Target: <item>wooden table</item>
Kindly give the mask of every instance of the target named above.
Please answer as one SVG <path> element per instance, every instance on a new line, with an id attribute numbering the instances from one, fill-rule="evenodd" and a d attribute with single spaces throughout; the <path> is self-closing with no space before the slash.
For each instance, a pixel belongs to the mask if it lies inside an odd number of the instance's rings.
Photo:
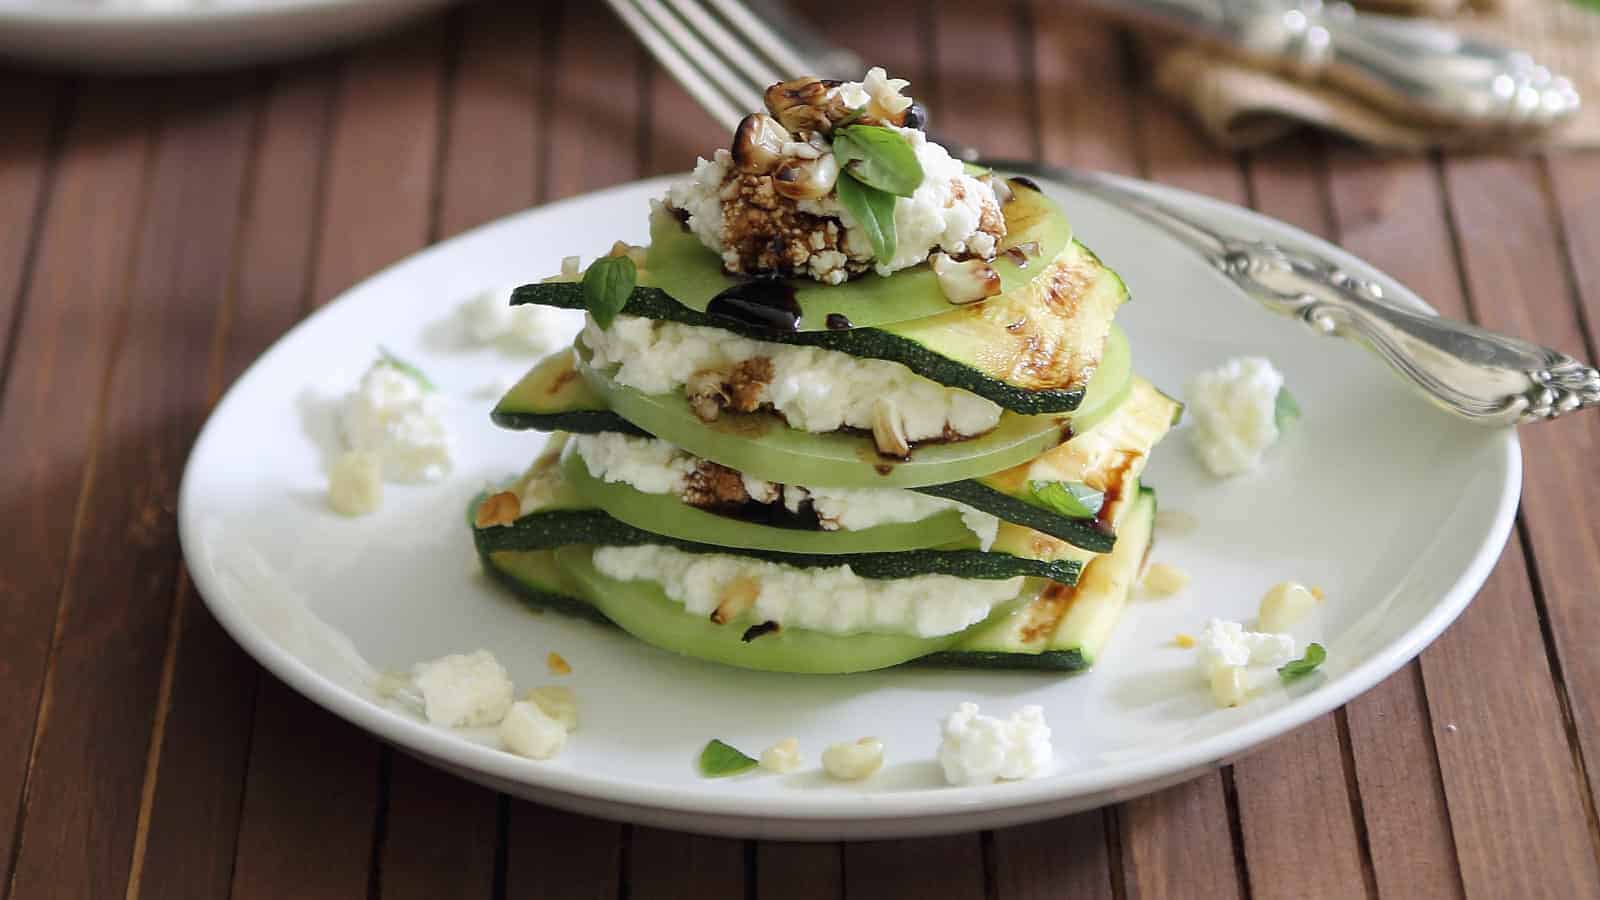
<path id="1" fill-rule="evenodd" d="M 0 510 L 0 890 L 7 898 L 625 897 L 1600 897 L 1594 774 L 1600 762 L 1600 467 L 1600 415 L 1525 429 L 1526 499 L 1505 556 L 1472 607 L 1431 649 L 1367 695 L 1231 766 L 1155 796 L 1039 825 L 938 839 L 833 845 L 744 843 L 589 820 L 505 798 L 423 767 L 314 707 L 263 672 L 220 631 L 185 579 L 173 523 L 178 476 L 197 429 L 222 388 L 294 321 L 384 265 L 461 230 L 530 205 L 658 172 L 680 171 L 715 142 L 708 121 L 596 4 L 573 0 L 557 10 L 513 2 L 464 8 L 368 47 L 282 67 L 218 76 L 119 80 L 0 73 Z M 1212 149 L 1141 81 L 1126 37 L 1054 4 L 816 5 L 850 21 L 843 35 L 951 115 L 940 125 L 998 156 L 1034 157 L 1134 173 L 1252 206 L 1333 239 L 1388 270 L 1443 310 L 1594 358 L 1600 337 L 1600 156 L 1383 158 L 1315 137 L 1239 157 Z"/>

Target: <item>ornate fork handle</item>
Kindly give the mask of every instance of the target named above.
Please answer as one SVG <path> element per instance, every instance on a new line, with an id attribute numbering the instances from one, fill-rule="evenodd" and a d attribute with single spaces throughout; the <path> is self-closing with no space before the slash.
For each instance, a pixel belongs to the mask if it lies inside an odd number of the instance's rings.
<path id="1" fill-rule="evenodd" d="M 1558 351 L 1471 325 L 1406 309 L 1386 298 L 1380 284 L 1354 275 L 1315 251 L 1219 232 L 1122 179 L 1099 173 L 1019 163 L 992 161 L 996 168 L 1037 174 L 1068 183 L 1147 220 L 1192 247 L 1247 294 L 1275 312 L 1296 317 L 1322 334 L 1352 338 L 1370 348 L 1436 406 L 1484 425 L 1505 425 L 1546 420 L 1580 408 L 1600 406 L 1600 371 Z"/>
<path id="2" fill-rule="evenodd" d="M 1391 367 L 1414 383 L 1433 402 L 1466 417 L 1492 425 L 1546 420 L 1579 408 L 1600 405 L 1600 372 L 1560 352 L 1470 325 L 1403 309 L 1386 300 L 1380 284 L 1359 278 L 1312 254 L 1267 242 L 1225 239 L 1211 261 L 1243 290 L 1272 310 L 1298 318 L 1319 333 L 1356 338 L 1381 356 Z"/>

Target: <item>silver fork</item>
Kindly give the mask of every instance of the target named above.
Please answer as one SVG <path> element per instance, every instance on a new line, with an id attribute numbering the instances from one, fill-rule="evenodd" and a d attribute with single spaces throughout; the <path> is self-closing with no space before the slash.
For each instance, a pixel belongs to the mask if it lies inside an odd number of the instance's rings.
<path id="1" fill-rule="evenodd" d="M 1600 372 L 1561 352 L 1471 325 L 1413 311 L 1387 299 L 1380 284 L 1351 273 L 1314 248 L 1260 240 L 1202 222 L 1156 194 L 1147 183 L 1104 173 L 993 159 L 982 161 L 999 169 L 1044 177 L 1096 196 L 1154 224 L 1192 248 L 1243 291 L 1270 310 L 1298 318 L 1319 333 L 1350 338 L 1372 350 L 1434 405 L 1477 423 L 1494 426 L 1546 420 L 1577 409 L 1600 405 Z M 730 133 L 745 113 L 762 109 L 765 86 L 802 75 L 859 77 L 861 68 L 855 58 L 795 24 L 771 27 L 785 15 L 775 0 L 761 0 L 760 15 L 738 0 L 608 0 L 613 9 L 669 73 Z"/>

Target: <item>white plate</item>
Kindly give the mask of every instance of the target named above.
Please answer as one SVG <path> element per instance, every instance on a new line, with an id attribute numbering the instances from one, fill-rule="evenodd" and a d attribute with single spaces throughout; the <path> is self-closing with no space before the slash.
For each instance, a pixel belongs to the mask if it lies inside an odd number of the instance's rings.
<path id="1" fill-rule="evenodd" d="M 195 580 L 213 612 L 250 654 L 310 699 L 416 756 L 503 791 L 582 812 L 669 827 L 762 838 L 864 838 L 964 831 L 1050 817 L 1136 795 L 1188 778 L 1344 703 L 1409 661 L 1460 613 L 1491 568 L 1507 536 L 1520 489 L 1520 449 L 1513 431 L 1483 431 L 1431 410 L 1363 352 L 1262 312 L 1179 246 L 1121 211 L 1054 185 L 1082 237 L 1126 278 L 1136 299 L 1121 313 L 1141 373 L 1176 394 L 1195 370 L 1241 353 L 1268 354 L 1279 363 L 1306 414 L 1259 474 L 1220 484 L 1198 469 L 1181 428 L 1160 449 L 1146 474 L 1164 508 L 1193 515 L 1200 527 L 1160 531 L 1154 556 L 1193 573 L 1185 594 L 1133 602 L 1097 668 L 1079 677 L 910 668 L 837 678 L 748 673 L 676 657 L 604 628 L 550 614 L 534 616 L 476 574 L 464 508 L 480 487 L 527 464 L 542 438 L 492 427 L 488 384 L 521 373 L 529 358 L 468 346 L 454 318 L 459 301 L 477 290 L 553 273 L 563 255 L 603 253 L 616 238 L 644 242 L 646 202 L 667 184 L 654 179 L 519 214 L 428 250 L 359 285 L 283 338 L 232 387 L 201 434 L 186 472 L 179 511 L 184 549 Z M 435 487 L 390 486 L 381 513 L 351 521 L 326 510 L 324 463 L 332 437 L 329 401 L 351 385 L 380 343 L 421 364 L 446 393 L 458 445 L 455 475 Z M 550 683 L 545 654 L 556 650 L 572 663 L 583 722 L 555 762 L 530 762 L 492 748 L 492 736 L 445 732 L 373 699 L 370 674 L 481 646 L 495 651 L 522 687 Z M 1215 616 L 1249 621 L 1265 588 L 1287 578 L 1323 587 L 1328 599 L 1298 633 L 1330 650 L 1321 673 L 1286 691 L 1269 677 L 1253 703 L 1218 711 L 1173 638 Z M 938 717 L 969 698 L 993 714 L 1039 702 L 1055 731 L 1056 765 L 1048 777 L 988 787 L 945 788 L 934 760 Z M 714 736 L 751 752 L 794 734 L 813 766 L 825 744 L 869 734 L 884 738 L 890 760 L 882 773 L 860 785 L 829 784 L 817 771 L 705 781 L 693 769 L 698 750 Z M 1311 241 L 1407 304 L 1421 301 L 1368 266 L 1278 222 L 1178 191 L 1163 192 L 1207 217 L 1272 237 Z"/>
<path id="2" fill-rule="evenodd" d="M 448 0 L 214 0 L 194 2 L 47 0 L 0 0 L 0 55 L 76 68 L 110 71 L 168 71 L 246 65 L 319 50 L 378 31 L 452 2 Z"/>

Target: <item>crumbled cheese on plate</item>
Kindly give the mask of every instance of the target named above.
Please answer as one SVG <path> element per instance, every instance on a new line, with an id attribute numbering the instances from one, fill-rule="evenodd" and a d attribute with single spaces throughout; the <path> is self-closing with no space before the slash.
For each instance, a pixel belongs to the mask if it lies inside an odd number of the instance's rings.
<path id="1" fill-rule="evenodd" d="M 1036 705 L 1024 706 L 1005 720 L 981 714 L 976 703 L 965 702 L 943 719 L 938 757 L 947 782 L 953 785 L 976 785 L 1034 777 L 1042 773 L 1052 758 L 1051 731 L 1045 722 L 1042 708 Z"/>

